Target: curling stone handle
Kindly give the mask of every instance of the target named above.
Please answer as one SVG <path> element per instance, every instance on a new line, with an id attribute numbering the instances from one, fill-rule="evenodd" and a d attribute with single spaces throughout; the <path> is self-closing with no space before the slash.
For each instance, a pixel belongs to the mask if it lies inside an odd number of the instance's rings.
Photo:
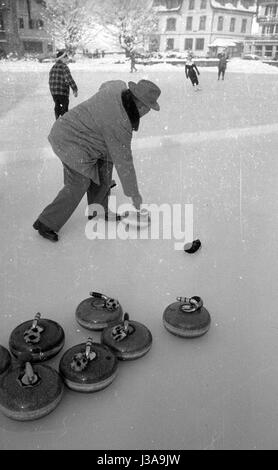
<path id="1" fill-rule="evenodd" d="M 184 297 L 177 297 L 176 300 L 180 302 L 187 303 L 189 304 L 190 302 L 190 298 Z"/>
<path id="2" fill-rule="evenodd" d="M 190 298 L 182 297 L 178 297 L 177 300 L 178 301 L 182 303 L 181 310 L 186 313 L 193 313 L 203 307 L 203 301 L 200 297 L 196 296 L 194 296 Z"/>
<path id="3" fill-rule="evenodd" d="M 92 347 L 93 343 L 93 339 L 91 337 L 87 339 L 85 354 L 87 359 L 91 358 L 90 357 Z"/>
<path id="4" fill-rule="evenodd" d="M 25 373 L 21 380 L 22 384 L 26 386 L 27 385 L 33 385 L 38 382 L 38 377 L 34 372 L 32 366 L 30 362 L 26 362 L 25 367 Z"/>
<path id="5" fill-rule="evenodd" d="M 35 329 L 37 326 L 38 322 L 41 318 L 41 314 L 38 312 L 35 316 L 35 317 L 33 321 L 31 329 Z"/>
<path id="6" fill-rule="evenodd" d="M 100 293 L 96 292 L 90 292 L 90 296 L 101 299 L 108 300 L 108 297 Z"/>
<path id="7" fill-rule="evenodd" d="M 129 327 L 129 314 L 127 313 L 125 313 L 123 321 L 124 323 L 124 330 L 127 331 L 128 331 Z"/>

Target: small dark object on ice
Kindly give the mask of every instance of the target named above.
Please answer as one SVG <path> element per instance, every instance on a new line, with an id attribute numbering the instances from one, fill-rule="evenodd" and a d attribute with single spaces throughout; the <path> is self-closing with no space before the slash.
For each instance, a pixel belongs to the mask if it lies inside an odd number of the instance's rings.
<path id="1" fill-rule="evenodd" d="M 184 251 L 187 253 L 192 254 L 198 251 L 201 247 L 201 241 L 198 239 L 192 242 L 188 243 L 184 246 Z"/>

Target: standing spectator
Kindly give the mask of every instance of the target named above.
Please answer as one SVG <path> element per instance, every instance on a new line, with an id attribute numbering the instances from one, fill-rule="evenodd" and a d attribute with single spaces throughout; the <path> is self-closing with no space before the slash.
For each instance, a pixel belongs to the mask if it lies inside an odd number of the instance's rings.
<path id="1" fill-rule="evenodd" d="M 71 73 L 67 64 L 69 60 L 67 52 L 64 50 L 62 50 L 57 52 L 57 59 L 55 65 L 51 69 L 49 75 L 49 85 L 51 94 L 55 103 L 55 108 L 54 108 L 56 120 L 67 112 L 69 107 L 69 99 L 70 87 L 72 88 L 74 96 L 77 97 L 78 95 L 78 89 L 76 84 L 71 75 Z"/>
<path id="2" fill-rule="evenodd" d="M 195 91 L 200 90 L 198 76 L 197 78 L 197 74 L 200 75 L 200 73 L 194 61 L 193 60 L 193 55 L 191 54 L 189 54 L 188 58 L 185 64 L 185 72 L 187 80 L 189 78 L 195 90 Z"/>
<path id="3" fill-rule="evenodd" d="M 136 72 L 137 71 L 136 64 L 136 56 L 135 51 L 131 51 L 130 54 L 130 58 L 131 66 L 130 73 Z"/>
<path id="4" fill-rule="evenodd" d="M 227 59 L 224 53 L 222 53 L 219 58 L 218 69 L 218 81 L 222 75 L 222 80 L 224 80 L 226 68 L 227 68 Z"/>

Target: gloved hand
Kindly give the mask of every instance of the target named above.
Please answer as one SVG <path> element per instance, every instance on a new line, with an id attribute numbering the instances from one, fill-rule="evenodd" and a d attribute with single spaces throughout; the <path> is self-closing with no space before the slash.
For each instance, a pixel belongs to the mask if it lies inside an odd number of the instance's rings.
<path id="1" fill-rule="evenodd" d="M 143 201 L 141 195 L 137 195 L 139 196 L 132 197 L 132 203 L 137 210 L 139 211 L 140 209 L 140 207 Z"/>
<path id="2" fill-rule="evenodd" d="M 74 91 L 73 92 L 74 97 L 78 97 L 78 91 L 76 90 Z"/>

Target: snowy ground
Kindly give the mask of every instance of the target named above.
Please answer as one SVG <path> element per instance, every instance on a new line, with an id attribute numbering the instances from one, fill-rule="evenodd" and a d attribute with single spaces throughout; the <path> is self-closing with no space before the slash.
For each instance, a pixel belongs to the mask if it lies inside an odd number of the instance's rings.
<path id="1" fill-rule="evenodd" d="M 74 316 L 77 305 L 93 289 L 118 298 L 131 317 L 147 325 L 153 333 L 153 347 L 147 356 L 137 361 L 120 364 L 118 377 L 110 387 L 96 394 L 84 395 L 67 390 L 59 407 L 50 415 L 37 422 L 23 423 L 14 422 L 0 415 L 0 449 L 276 449 L 278 440 L 277 399 L 278 390 L 277 371 L 277 262 L 277 147 L 278 143 L 277 96 L 277 67 L 235 60 L 230 62 L 225 82 L 218 82 L 216 69 L 201 69 L 202 92 L 194 93 L 181 68 L 170 66 L 139 67 L 138 74 L 128 74 L 129 65 L 113 66 L 72 64 L 71 68 L 80 90 L 78 99 L 71 98 L 71 106 L 85 99 L 97 90 L 102 82 L 109 79 L 138 80 L 143 77 L 156 81 L 162 90 L 160 113 L 151 113 L 142 120 L 141 127 L 134 139 L 134 157 L 140 186 L 145 202 L 162 203 L 194 203 L 194 235 L 202 239 L 203 249 L 193 257 L 174 250 L 172 240 L 89 241 L 85 236 L 85 200 L 62 230 L 59 244 L 51 244 L 37 235 L 31 226 L 40 211 L 56 194 L 62 183 L 61 166 L 49 148 L 47 137 L 54 115 L 47 85 L 48 64 L 0 63 L 0 75 L 2 84 L 0 120 L 1 138 L 0 164 L 1 282 L 2 298 L 0 344 L 7 347 L 10 333 L 18 324 L 33 317 L 37 311 L 61 324 L 66 332 L 65 350 L 85 340 L 90 333 L 77 325 Z M 200 295 L 212 317 L 212 329 L 204 338 L 188 341 L 171 336 L 162 325 L 163 310 L 179 296 Z M 119 186 L 115 192 L 119 202 L 126 201 Z M 49 363 L 58 367 L 61 354 Z"/>

